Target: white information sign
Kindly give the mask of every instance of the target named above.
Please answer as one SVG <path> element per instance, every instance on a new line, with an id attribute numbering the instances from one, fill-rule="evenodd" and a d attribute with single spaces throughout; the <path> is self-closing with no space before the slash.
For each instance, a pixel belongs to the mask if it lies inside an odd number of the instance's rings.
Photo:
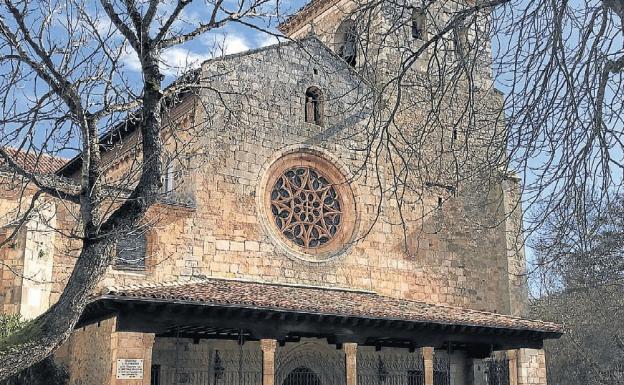
<path id="1" fill-rule="evenodd" d="M 144 363 L 143 359 L 117 359 L 117 368 L 116 379 L 143 379 Z"/>

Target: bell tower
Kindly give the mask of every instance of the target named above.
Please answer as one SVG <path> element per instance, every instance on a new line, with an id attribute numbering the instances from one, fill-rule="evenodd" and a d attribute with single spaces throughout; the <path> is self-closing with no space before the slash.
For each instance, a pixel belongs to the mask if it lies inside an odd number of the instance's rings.
<path id="1" fill-rule="evenodd" d="M 350 65 L 354 67 L 358 66 L 358 35 L 353 14 L 357 6 L 354 1 L 334 0 L 313 0 L 283 23 L 279 25 L 278 29 L 287 36 L 295 40 L 314 35 L 341 57 Z"/>

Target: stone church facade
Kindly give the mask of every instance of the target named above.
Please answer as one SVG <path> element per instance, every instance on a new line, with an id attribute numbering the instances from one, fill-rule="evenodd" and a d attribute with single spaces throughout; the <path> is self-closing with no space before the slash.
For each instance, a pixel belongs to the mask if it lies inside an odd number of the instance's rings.
<path id="1" fill-rule="evenodd" d="M 393 199 L 380 199 L 387 179 L 385 166 L 373 167 L 362 147 L 372 108 L 367 97 L 380 79 L 380 68 L 392 68 L 393 54 L 377 48 L 375 69 L 364 68 L 362 53 L 349 43 L 348 1 L 315 0 L 280 27 L 293 41 L 208 61 L 192 74 L 201 92 L 182 94 L 168 115 L 163 135 L 168 151 L 162 199 L 147 214 L 146 226 L 135 233 L 119 235 L 116 258 L 93 297 L 71 339 L 55 355 L 69 369 L 71 384 L 163 385 L 252 384 L 262 385 L 325 384 L 451 385 L 546 384 L 543 340 L 561 336 L 560 325 L 525 318 L 527 305 L 524 251 L 515 243 L 519 231 L 518 180 L 501 172 L 486 183 L 470 181 L 450 187 L 443 177 L 427 179 L 418 195 L 417 210 L 402 209 Z M 3 312 L 35 317 L 55 302 L 72 268 L 75 242 L 49 228 L 75 229 L 76 208 L 51 200 L 24 227 L 12 245 L 0 249 L 3 266 L 0 297 Z M 130 125 L 112 130 L 104 140 L 110 146 L 104 156 L 109 183 L 132 183 L 138 136 Z M 3 219 L 0 237 L 11 235 L 14 224 L 7 220 L 20 204 L 15 191 L 20 186 L 6 183 L 3 188 L 0 208 Z M 502 111 L 501 95 L 491 87 L 491 78 L 480 78 L 485 110 Z M 79 173 L 80 158 L 61 164 L 52 159 L 46 166 L 71 179 Z M 397 120 L 405 122 L 406 131 L 415 116 L 409 108 Z M 396 219 L 405 214 L 407 226 Z M 482 129 L 492 130 L 496 123 L 487 124 Z M 18 272 L 38 279 L 22 279 Z"/>

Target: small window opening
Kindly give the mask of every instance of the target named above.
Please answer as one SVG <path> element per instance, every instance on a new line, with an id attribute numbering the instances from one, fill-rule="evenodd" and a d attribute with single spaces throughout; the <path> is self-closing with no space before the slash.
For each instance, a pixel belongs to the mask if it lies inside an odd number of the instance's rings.
<path id="1" fill-rule="evenodd" d="M 452 137 L 453 141 L 457 140 L 458 136 L 458 133 L 457 128 L 453 128 Z"/>
<path id="2" fill-rule="evenodd" d="M 454 37 L 455 41 L 456 50 L 468 53 L 470 50 L 469 27 L 462 25 L 455 29 Z"/>
<path id="3" fill-rule="evenodd" d="M 130 234 L 121 236 L 116 245 L 116 252 L 115 267 L 120 269 L 141 270 L 145 268 L 145 262 L 147 246 L 147 239 L 144 233 L 138 234 Z"/>
<path id="4" fill-rule="evenodd" d="M 317 125 L 322 126 L 323 114 L 323 103 L 322 94 L 319 88 L 315 87 L 310 87 L 306 90 L 305 99 L 305 122 L 312 123 Z"/>
<path id="5" fill-rule="evenodd" d="M 345 20 L 340 25 L 336 33 L 335 40 L 338 55 L 346 61 L 350 66 L 355 67 L 357 64 L 357 36 L 355 24 L 352 20 Z"/>
<path id="6" fill-rule="evenodd" d="M 175 187 L 175 181 L 174 168 L 173 161 L 171 160 L 166 163 L 166 166 L 164 172 L 163 191 L 168 197 L 172 193 Z"/>
<path id="7" fill-rule="evenodd" d="M 411 23 L 412 38 L 419 40 L 426 40 L 426 12 L 421 8 L 412 8 Z"/>
<path id="8" fill-rule="evenodd" d="M 437 208 L 440 209 L 441 209 L 443 204 L 443 200 L 442 197 L 438 197 L 437 204 Z"/>

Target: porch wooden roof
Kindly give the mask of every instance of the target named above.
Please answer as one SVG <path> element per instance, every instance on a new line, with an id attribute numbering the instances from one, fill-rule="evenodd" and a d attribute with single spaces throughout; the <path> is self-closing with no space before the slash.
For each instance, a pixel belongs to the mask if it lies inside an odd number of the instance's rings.
<path id="1" fill-rule="evenodd" d="M 208 279 L 198 282 L 180 282 L 107 288 L 99 298 L 108 297 L 122 297 L 126 299 L 153 299 L 252 309 L 347 317 L 390 320 L 423 323 L 504 329 L 543 333 L 550 337 L 558 337 L 563 331 L 562 326 L 556 323 L 527 319 L 501 314 L 456 307 L 432 304 L 411 300 L 393 298 L 376 294 L 372 292 L 318 287 L 277 284 L 221 279 Z"/>

